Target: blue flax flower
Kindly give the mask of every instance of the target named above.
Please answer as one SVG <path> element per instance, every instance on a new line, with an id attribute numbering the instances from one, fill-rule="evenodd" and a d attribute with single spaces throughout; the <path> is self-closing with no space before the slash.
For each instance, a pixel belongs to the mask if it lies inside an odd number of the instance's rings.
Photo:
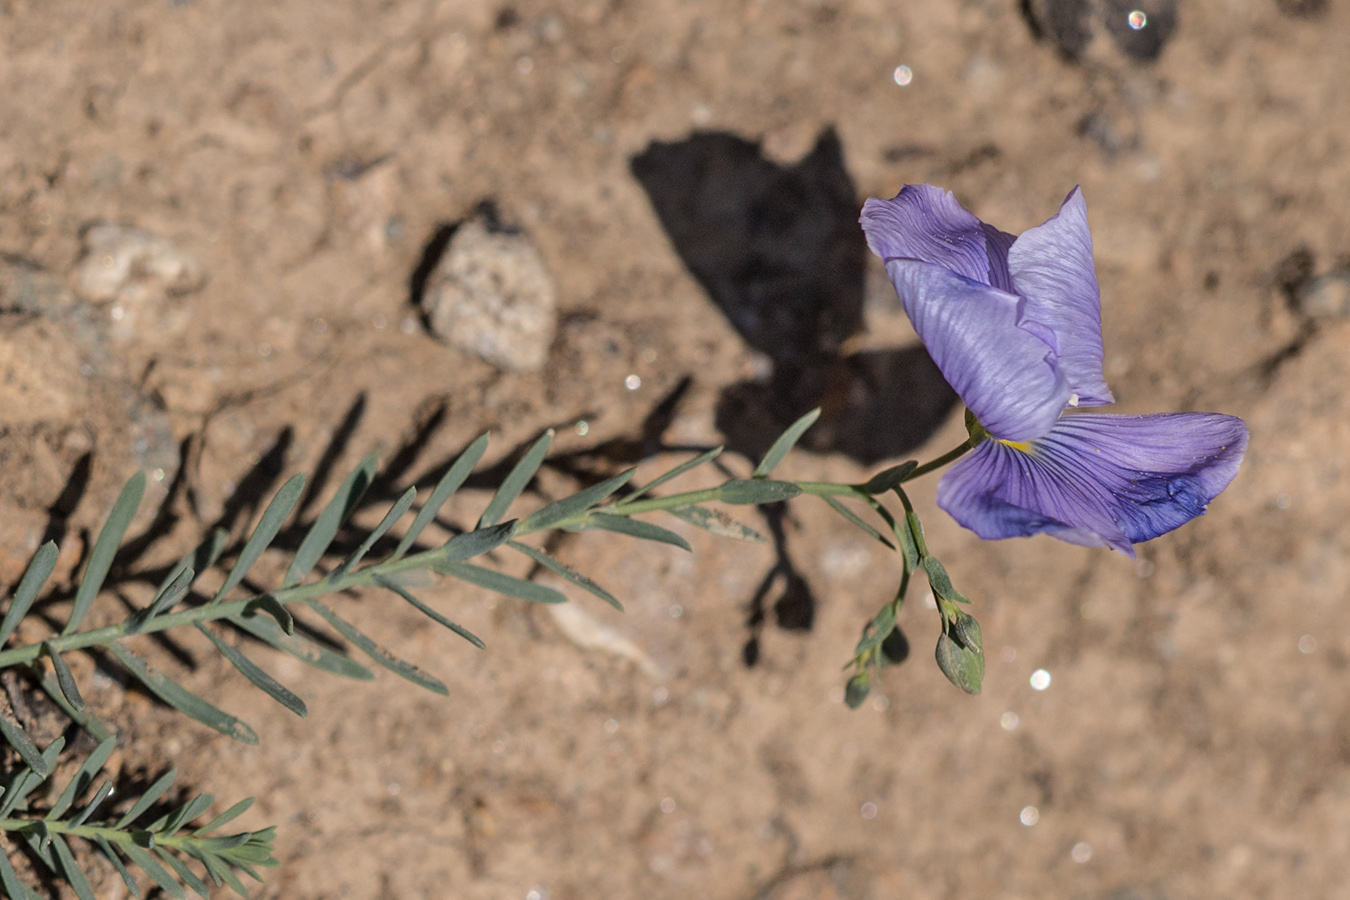
<path id="1" fill-rule="evenodd" d="M 936 502 L 960 523 L 987 540 L 1045 532 L 1075 544 L 1111 547 L 1133 557 L 1133 544 L 1158 537 L 1197 516 L 1235 478 L 1247 441 L 1247 429 L 1239 418 L 1209 413 L 1140 415 L 1066 414 L 1070 408 L 1103 406 L 1115 401 L 1103 378 L 1100 303 L 1084 200 L 1078 188 L 1068 195 L 1057 215 L 1016 237 L 978 220 L 948 193 L 929 185 L 910 185 L 892 200 L 868 199 L 860 219 L 870 247 L 883 261 L 908 315 L 937 366 L 983 429 L 984 438 L 940 480 Z"/>

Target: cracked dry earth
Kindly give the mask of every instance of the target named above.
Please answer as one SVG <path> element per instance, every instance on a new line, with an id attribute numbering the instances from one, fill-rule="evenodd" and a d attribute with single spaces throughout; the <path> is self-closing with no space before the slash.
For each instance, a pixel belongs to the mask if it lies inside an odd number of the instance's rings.
<path id="1" fill-rule="evenodd" d="M 118 590 L 140 604 L 151 587 L 135 577 L 173 562 L 215 523 L 245 534 L 263 496 L 294 471 L 328 472 L 327 489 L 372 450 L 385 460 L 380 497 L 420 483 L 482 431 L 492 431 L 489 468 L 550 426 L 559 456 L 520 508 L 636 462 L 644 479 L 709 444 L 754 452 L 794 413 L 823 402 L 826 425 L 784 468 L 793 478 L 859 480 L 893 459 L 936 456 L 963 438 L 961 423 L 850 224 L 863 198 L 924 180 L 948 187 L 980 217 L 1016 233 L 1046 218 L 1075 183 L 1087 196 L 1103 296 L 1107 374 L 1124 412 L 1205 409 L 1243 415 L 1253 434 L 1241 475 L 1200 521 L 1142 547 L 1139 562 L 1042 538 L 983 544 L 933 508 L 931 478 L 913 491 L 930 538 L 982 623 L 990 666 L 980 698 L 960 696 L 930 662 L 938 622 L 918 592 L 900 620 L 915 650 L 855 713 L 842 706 L 841 673 L 861 625 L 894 590 L 897 560 L 819 505 L 791 503 L 777 544 L 747 545 L 684 530 L 695 553 L 595 533 L 569 537 L 553 549 L 625 601 L 621 615 L 582 595 L 562 616 L 447 583 L 427 586 L 422 597 L 487 640 L 480 652 L 384 596 L 335 601 L 377 639 L 450 685 L 442 699 L 385 674 L 351 684 L 257 649 L 256 659 L 309 701 L 304 721 L 269 702 L 192 635 L 137 649 L 259 732 L 257 748 L 234 743 L 170 713 L 88 658 L 71 657 L 87 699 L 123 736 L 112 766 L 133 776 L 173 765 L 195 789 L 260 798 L 243 825 L 279 825 L 278 858 L 257 898 L 342 898 L 1033 898 L 1163 900 L 1350 896 L 1350 583 L 1347 458 L 1350 435 L 1350 5 L 1336 0 L 1183 0 L 1139 6 L 1153 21 L 1130 38 L 1115 2 L 644 0 L 287 0 L 245 8 L 216 0 L 0 0 L 0 577 L 10 587 L 44 536 L 62 541 L 56 579 L 68 584 L 126 476 L 143 468 L 152 484 L 132 534 L 150 534 Z M 557 317 L 541 368 L 513 372 L 435 338 L 422 305 L 439 255 L 486 201 L 506 231 L 529 240 L 550 278 Z M 448 520 L 469 525 L 487 497 L 482 483 L 455 500 Z M 90 860 L 102 897 L 125 896 L 116 875 Z M 113 622 L 124 607 L 108 595 L 93 616 Z"/>

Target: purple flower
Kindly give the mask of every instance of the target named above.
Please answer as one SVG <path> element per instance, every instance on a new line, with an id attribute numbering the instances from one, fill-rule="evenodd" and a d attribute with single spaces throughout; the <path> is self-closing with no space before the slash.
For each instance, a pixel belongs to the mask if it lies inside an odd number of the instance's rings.
<path id="1" fill-rule="evenodd" d="M 1103 377 L 1100 305 L 1084 199 L 1076 187 L 1055 216 L 1015 238 L 977 219 L 948 193 L 928 185 L 910 185 L 892 200 L 868 199 L 860 219 L 870 247 L 883 261 L 908 315 L 934 361 L 988 435 L 943 477 L 937 491 L 937 503 L 960 523 L 987 540 L 1045 532 L 1077 544 L 1112 547 L 1133 557 L 1133 544 L 1159 536 L 1198 515 L 1234 479 L 1247 442 L 1247 427 L 1235 417 L 1203 412 L 1150 415 L 1064 414 L 1067 408 L 1107 405 L 1115 401 Z"/>

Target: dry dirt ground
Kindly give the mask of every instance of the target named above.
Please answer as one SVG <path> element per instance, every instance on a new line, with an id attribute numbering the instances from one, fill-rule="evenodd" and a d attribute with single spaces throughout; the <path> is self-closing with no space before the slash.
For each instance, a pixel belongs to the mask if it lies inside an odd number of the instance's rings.
<path id="1" fill-rule="evenodd" d="M 187 783 L 232 800 L 259 796 L 247 826 L 279 825 L 279 865 L 257 898 L 915 898 L 1350 898 L 1350 586 L 1346 277 L 1350 248 L 1350 5 L 1340 0 L 1186 0 L 1150 4 L 1153 45 L 1130 44 L 1121 4 L 1011 1 L 351 0 L 236 5 L 218 0 L 0 0 L 0 536 L 0 582 L 11 586 L 44 534 L 63 540 L 58 578 L 69 579 L 126 476 L 142 467 L 152 483 L 133 534 L 152 533 L 119 590 L 139 604 L 149 588 L 132 576 L 173 561 L 215 522 L 244 532 L 261 494 L 295 471 L 341 473 L 372 450 L 391 462 L 380 497 L 426 478 L 481 431 L 494 434 L 487 466 L 552 425 L 568 464 L 548 468 L 538 490 L 555 495 L 635 461 L 647 475 L 688 455 L 665 450 L 723 442 L 753 451 L 792 412 L 824 402 L 830 423 L 784 470 L 804 479 L 859 480 L 889 459 L 940 454 L 964 434 L 850 224 L 862 199 L 926 180 L 949 188 L 979 216 L 1015 233 L 1047 218 L 1076 183 L 1088 199 L 1103 297 L 1107 374 L 1124 412 L 1203 409 L 1243 415 L 1253 434 L 1242 473 L 1202 520 L 1142 547 L 1139 562 L 1042 538 L 983 544 L 933 507 L 931 478 L 913 491 L 931 541 L 982 621 L 990 665 L 982 697 L 968 699 L 945 682 L 930 659 L 938 622 L 918 591 L 901 618 L 915 651 L 857 712 L 841 704 L 841 671 L 862 623 L 890 596 L 898 561 L 820 505 L 791 503 L 777 549 L 688 533 L 696 553 L 592 533 L 557 548 L 627 603 L 622 616 L 581 595 L 579 621 L 445 584 L 422 595 L 488 641 L 479 652 L 386 596 L 341 600 L 355 621 L 450 685 L 448 700 L 389 676 L 354 684 L 259 651 L 256 657 L 310 702 L 304 721 L 271 703 L 194 639 L 139 649 L 259 731 L 257 748 L 222 739 L 76 658 L 88 698 L 124 735 L 116 764 L 131 773 L 173 764 Z M 536 245 L 556 285 L 560 322 L 543 370 L 509 374 L 429 336 L 415 294 L 446 235 L 485 201 Z M 160 236 L 201 265 L 179 292 L 150 285 L 110 300 L 74 293 L 90 226 L 128 224 Z M 487 496 L 475 489 L 454 506 L 466 525 Z M 1063 23 L 1084 8 L 1087 46 Z M 122 607 L 105 597 L 94 613 L 111 622 Z"/>

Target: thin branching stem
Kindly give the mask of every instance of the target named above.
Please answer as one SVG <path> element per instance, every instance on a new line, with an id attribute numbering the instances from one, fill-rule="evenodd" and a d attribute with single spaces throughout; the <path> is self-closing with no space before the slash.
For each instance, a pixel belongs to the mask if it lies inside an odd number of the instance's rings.
<path id="1" fill-rule="evenodd" d="M 64 836 L 73 836 L 92 841 L 101 838 L 113 844 L 124 846 L 137 844 L 136 835 L 141 829 L 129 828 L 120 829 L 110 826 L 86 825 L 73 825 L 69 822 L 48 819 L 6 818 L 0 820 L 0 831 L 8 832 L 29 833 L 44 830 Z M 201 836 L 195 836 L 189 830 L 173 835 L 154 834 L 154 842 L 158 846 L 183 852 L 187 846 L 202 840 Z"/>
<path id="2" fill-rule="evenodd" d="M 443 555 L 443 548 L 435 549 L 355 570 L 336 577 L 325 577 L 313 582 L 269 592 L 282 606 L 353 588 L 376 587 L 376 575 L 386 577 L 405 571 L 428 568 Z M 244 613 L 260 594 L 234 600 L 202 605 L 154 617 L 137 630 L 135 634 L 147 634 L 231 617 Z M 47 643 L 60 652 L 104 645 L 130 635 L 131 619 L 114 625 L 50 638 Z M 43 644 L 37 643 L 0 651 L 0 669 L 36 659 L 43 653 Z"/>

